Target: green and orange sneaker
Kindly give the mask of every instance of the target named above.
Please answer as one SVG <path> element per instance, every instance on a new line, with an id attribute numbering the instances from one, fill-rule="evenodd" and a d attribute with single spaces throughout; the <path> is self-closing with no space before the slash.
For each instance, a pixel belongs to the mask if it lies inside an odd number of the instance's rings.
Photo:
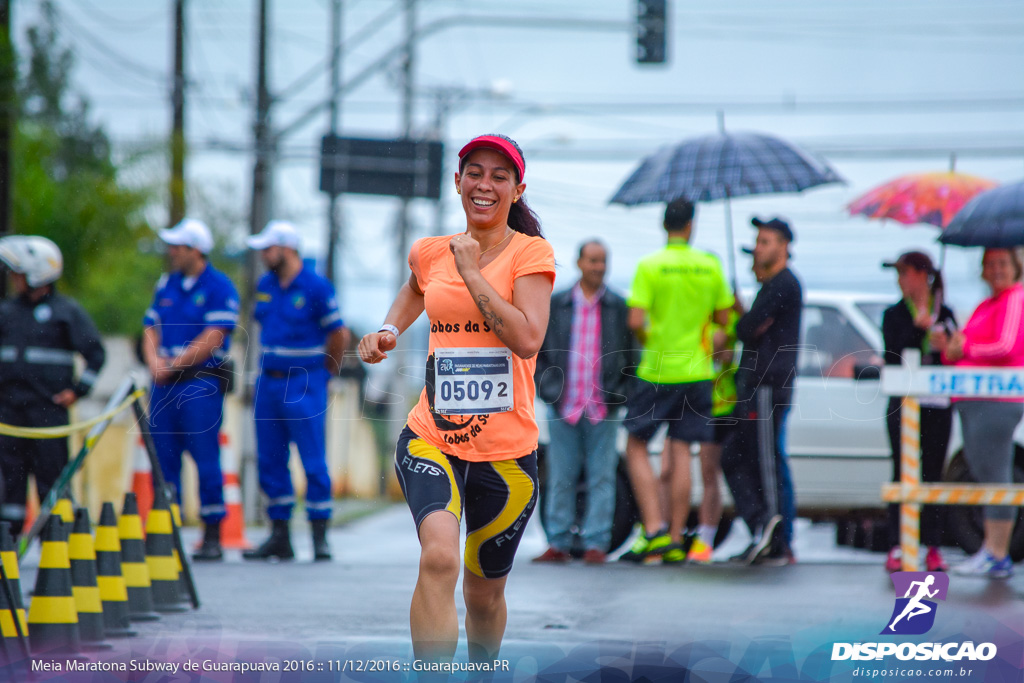
<path id="1" fill-rule="evenodd" d="M 704 542 L 699 536 L 695 536 L 693 539 L 686 557 L 687 561 L 694 564 L 710 564 L 712 560 L 712 554 L 713 550 L 711 546 Z"/>

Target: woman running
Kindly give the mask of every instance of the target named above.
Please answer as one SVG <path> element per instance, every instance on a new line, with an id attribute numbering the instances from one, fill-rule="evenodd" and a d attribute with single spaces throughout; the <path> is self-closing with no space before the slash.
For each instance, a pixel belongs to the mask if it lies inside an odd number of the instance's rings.
<path id="1" fill-rule="evenodd" d="M 399 481 L 414 518 L 421 547 L 419 572 L 410 612 L 413 647 L 417 658 L 452 659 L 458 640 L 458 622 L 454 594 L 459 575 L 460 524 L 464 513 L 467 527 L 463 580 L 469 654 L 473 660 L 492 660 L 498 654 L 506 622 L 505 584 L 518 545 L 536 503 L 538 430 L 534 414 L 534 361 L 545 334 L 555 273 L 553 250 L 541 234 L 538 219 L 523 199 L 525 163 L 519 145 L 503 135 L 484 135 L 473 139 L 461 149 L 455 183 L 467 219 L 465 233 L 416 240 L 409 253 L 410 276 L 397 295 L 379 331 L 362 337 L 358 353 L 366 363 L 380 363 L 396 345 L 397 339 L 425 310 L 431 323 L 424 389 L 398 441 L 395 463 Z"/>

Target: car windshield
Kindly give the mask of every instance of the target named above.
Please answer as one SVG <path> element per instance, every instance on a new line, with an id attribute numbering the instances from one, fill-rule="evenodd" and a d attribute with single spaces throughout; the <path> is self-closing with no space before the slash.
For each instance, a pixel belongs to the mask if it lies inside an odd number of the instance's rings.
<path id="1" fill-rule="evenodd" d="M 881 328 L 882 320 L 884 311 L 891 304 L 878 302 L 860 302 L 855 305 L 863 313 L 879 328 Z"/>

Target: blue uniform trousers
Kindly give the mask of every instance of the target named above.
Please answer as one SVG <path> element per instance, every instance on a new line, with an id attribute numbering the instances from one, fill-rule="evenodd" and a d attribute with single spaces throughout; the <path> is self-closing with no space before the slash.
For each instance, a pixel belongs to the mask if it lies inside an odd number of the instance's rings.
<path id="1" fill-rule="evenodd" d="M 307 479 L 306 503 L 308 520 L 330 519 L 331 513 L 331 484 L 325 454 L 325 431 L 328 373 L 325 369 L 293 368 L 280 376 L 272 376 L 264 370 L 257 383 L 254 409 L 260 486 L 268 498 L 268 517 L 273 520 L 286 520 L 290 518 L 295 499 L 288 463 L 290 442 L 296 444 Z"/>
<path id="2" fill-rule="evenodd" d="M 195 463 L 198 471 L 201 519 L 208 524 L 218 522 L 226 516 L 223 494 L 223 477 L 220 461 L 219 433 L 222 421 L 224 395 L 217 380 L 200 379 L 173 384 L 154 386 L 150 408 L 150 428 L 164 478 L 174 486 L 180 503 L 182 454 L 187 449 Z"/>

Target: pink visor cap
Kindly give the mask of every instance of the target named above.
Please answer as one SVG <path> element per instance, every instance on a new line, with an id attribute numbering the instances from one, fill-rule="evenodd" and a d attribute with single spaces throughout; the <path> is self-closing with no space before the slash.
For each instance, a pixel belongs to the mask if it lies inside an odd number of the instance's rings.
<path id="1" fill-rule="evenodd" d="M 496 150 L 510 159 L 516 167 L 519 178 L 519 182 L 523 182 L 525 174 L 525 162 L 513 141 L 505 136 L 490 134 L 476 137 L 467 143 L 459 152 L 460 161 L 474 150 L 484 148 Z"/>

